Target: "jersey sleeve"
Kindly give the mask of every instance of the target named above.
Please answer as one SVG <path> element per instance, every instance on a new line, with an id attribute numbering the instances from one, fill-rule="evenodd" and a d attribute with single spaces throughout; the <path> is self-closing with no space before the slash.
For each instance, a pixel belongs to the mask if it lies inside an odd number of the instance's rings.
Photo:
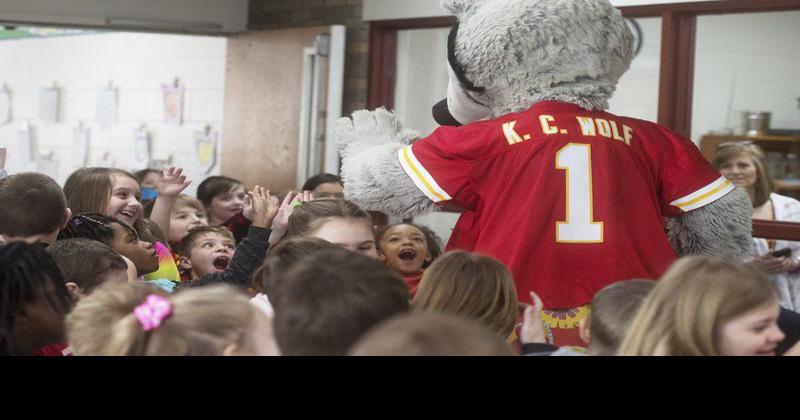
<path id="1" fill-rule="evenodd" d="M 734 190 L 735 186 L 725 178 L 707 162 L 692 141 L 672 132 L 665 132 L 669 142 L 670 152 L 666 153 L 668 158 L 661 176 L 661 192 L 662 210 L 665 216 L 676 216 L 705 206 L 719 199 Z"/>
<path id="2" fill-rule="evenodd" d="M 469 138 L 462 129 L 451 127 L 441 127 L 429 136 L 399 150 L 397 157 L 406 174 L 410 177 L 419 190 L 435 203 L 450 202 L 457 205 L 461 204 L 468 195 L 472 189 L 467 163 L 470 159 L 468 148 L 463 142 Z"/>

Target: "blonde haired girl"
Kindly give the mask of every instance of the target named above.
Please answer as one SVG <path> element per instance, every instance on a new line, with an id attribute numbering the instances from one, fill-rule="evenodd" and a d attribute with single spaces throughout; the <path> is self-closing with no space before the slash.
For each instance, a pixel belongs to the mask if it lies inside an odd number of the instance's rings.
<path id="1" fill-rule="evenodd" d="M 82 300 L 69 315 L 66 320 L 68 340 L 75 355 L 142 356 L 160 355 L 165 356 L 263 355 L 277 355 L 277 348 L 272 337 L 271 321 L 258 308 L 249 303 L 248 297 L 231 286 L 222 285 L 188 289 L 170 295 L 150 285 L 141 283 L 103 285 Z"/>
<path id="2" fill-rule="evenodd" d="M 452 251 L 444 254 L 431 264 L 425 271 L 416 294 L 411 303 L 414 311 L 427 311 L 457 315 L 462 317 L 480 320 L 499 336 L 504 339 L 509 338 L 515 328 L 518 310 L 517 296 L 512 275 L 502 263 L 489 257 L 461 251 Z"/>
<path id="3" fill-rule="evenodd" d="M 675 262 L 658 282 L 653 290 L 641 305 L 620 348 L 619 355 L 712 356 L 719 355 L 774 355 L 777 345 L 785 338 L 777 323 L 779 313 L 778 294 L 776 288 L 764 275 L 752 266 L 736 264 L 715 258 L 703 257 L 686 257 Z"/>

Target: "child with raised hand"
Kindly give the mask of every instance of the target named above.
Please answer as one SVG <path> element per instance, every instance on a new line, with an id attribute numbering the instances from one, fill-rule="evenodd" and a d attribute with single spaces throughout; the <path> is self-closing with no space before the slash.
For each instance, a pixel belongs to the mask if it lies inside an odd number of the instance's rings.
<path id="1" fill-rule="evenodd" d="M 270 239 L 270 246 L 274 246 L 280 242 L 286 235 L 288 228 L 289 219 L 295 208 L 314 199 L 313 195 L 310 191 L 296 192 L 290 191 L 285 196 L 280 206 L 278 213 L 275 218 L 273 224 L 273 230 Z"/>
<path id="2" fill-rule="evenodd" d="M 183 240 L 176 248 L 180 259 L 179 266 L 184 278 L 188 280 L 195 280 L 209 273 L 223 272 L 229 267 L 236 248 L 235 241 L 231 232 L 224 227 L 200 226 L 190 230 Z"/>
<path id="3" fill-rule="evenodd" d="M 378 261 L 382 261 L 383 257 L 378 254 L 372 222 L 369 214 L 350 201 L 330 198 L 322 198 L 303 203 L 294 208 L 289 218 L 286 238 L 303 237 L 314 237 L 326 240 L 354 252 L 360 253 Z"/>
<path id="4" fill-rule="evenodd" d="M 410 297 L 413 298 L 421 280 L 424 269 L 428 267 L 434 259 L 441 255 L 441 248 L 437 237 L 430 229 L 410 223 L 399 223 L 379 229 L 376 235 L 378 246 L 378 251 L 384 262 L 388 267 L 398 272 L 403 278 L 408 288 Z"/>
<path id="5" fill-rule="evenodd" d="M 158 231 L 165 233 L 170 231 L 170 213 L 176 197 L 192 183 L 182 174 L 182 168 L 171 167 L 160 171 L 156 188 L 158 196 L 153 204 L 153 208 L 148 221 L 144 218 L 140 195 L 139 182 L 129 173 L 123 170 L 108 168 L 84 168 L 76 170 L 66 181 L 64 188 L 68 204 L 74 208 L 73 214 L 86 213 L 98 213 L 118 219 L 134 228 L 138 235 L 143 241 L 152 243 L 158 257 L 160 265 L 146 280 L 160 282 L 163 287 L 170 287 L 180 280 L 177 267 L 166 244 L 162 242 L 165 235 L 158 235 Z"/>
<path id="6" fill-rule="evenodd" d="M 614 283 L 603 288 L 593 298 L 589 315 L 580 324 L 580 337 L 588 346 L 588 351 L 584 352 L 567 347 L 560 348 L 547 344 L 545 327 L 541 317 L 543 306 L 541 299 L 533 292 L 529 292 L 534 305 L 527 305 L 524 312 L 524 318 L 520 331 L 520 340 L 522 344 L 522 353 L 526 355 L 542 355 L 565 356 L 583 355 L 600 356 L 611 356 L 616 354 L 629 328 L 634 315 L 640 308 L 644 300 L 655 286 L 656 282 L 649 280 L 628 280 Z"/>
<path id="7" fill-rule="evenodd" d="M 250 285 L 251 276 L 263 261 L 269 246 L 268 241 L 271 226 L 279 207 L 277 198 L 270 196 L 269 191 L 257 185 L 248 195 L 253 207 L 253 220 L 247 235 L 237 247 L 230 233 L 224 228 L 205 226 L 193 228 L 177 247 L 178 253 L 181 257 L 181 268 L 189 272 L 191 280 L 180 285 L 181 288 L 207 285 L 217 283 L 227 283 L 246 288 Z"/>
<path id="8" fill-rule="evenodd" d="M 208 226 L 208 217 L 202 204 L 200 201 L 186 194 L 180 194 L 176 199 L 170 214 L 170 228 L 167 237 L 170 246 L 174 249 L 183 239 L 191 229 L 201 226 Z"/>
<path id="9" fill-rule="evenodd" d="M 74 238 L 57 241 L 46 250 L 52 256 L 63 275 L 65 284 L 74 303 L 93 291 L 96 287 L 107 282 L 115 282 L 119 284 L 128 282 L 127 263 L 114 249 L 99 241 L 83 238 Z"/>
<path id="10" fill-rule="evenodd" d="M 139 234 L 141 238 L 153 243 L 155 239 L 143 222 L 143 210 L 140 198 L 141 191 L 138 181 L 127 171 L 111 168 L 81 168 L 72 173 L 65 182 L 64 189 L 68 205 L 74 214 L 87 213 L 97 213 L 116 218 L 133 227 Z M 175 199 L 190 183 L 182 173 L 182 168 L 171 168 L 160 171 L 157 186 L 158 197 L 155 201 L 150 218 L 164 232 L 169 232 L 170 212 Z"/>
<path id="11" fill-rule="evenodd" d="M 516 291 L 512 275 L 502 263 L 490 257 L 461 251 L 453 251 L 444 254 L 426 269 L 416 294 L 411 303 L 413 311 L 444 313 L 481 321 L 499 337 L 510 342 L 514 339 L 512 334 L 516 325 L 518 307 Z"/>
<path id="12" fill-rule="evenodd" d="M 272 332 L 271 322 L 261 311 L 249 303 L 246 295 L 230 286 L 220 285 L 199 289 L 184 290 L 170 295 L 147 284 L 131 283 L 122 285 L 104 285 L 78 303 L 66 319 L 67 337 L 76 355 L 133 356 L 209 356 L 232 355 L 278 355 Z"/>
<path id="13" fill-rule="evenodd" d="M 0 247 L 0 355 L 31 355 L 35 354 L 48 355 L 54 354 L 65 355 L 69 353 L 65 343 L 64 326 L 64 318 L 71 308 L 71 302 L 62 274 L 52 257 L 39 245 L 16 241 Z"/>
<path id="14" fill-rule="evenodd" d="M 182 194 L 176 198 L 170 217 L 170 230 L 167 236 L 167 240 L 170 246 L 171 253 L 170 255 L 177 265 L 180 266 L 180 256 L 177 251 L 180 242 L 188 235 L 189 231 L 197 227 L 208 226 L 208 222 L 207 215 L 203 206 L 200 201 L 188 195 Z M 191 280 L 191 276 L 189 272 L 179 269 L 180 280 Z"/>

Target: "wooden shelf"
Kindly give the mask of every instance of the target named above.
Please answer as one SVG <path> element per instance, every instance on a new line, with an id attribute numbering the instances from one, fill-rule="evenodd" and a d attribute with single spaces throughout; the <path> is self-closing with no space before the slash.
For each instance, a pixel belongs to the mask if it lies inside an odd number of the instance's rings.
<path id="1" fill-rule="evenodd" d="M 779 191 L 800 191 L 800 182 L 787 182 L 780 180 L 775 180 L 775 189 Z"/>
<path id="2" fill-rule="evenodd" d="M 700 139 L 699 148 L 703 156 L 710 162 L 711 162 L 716 154 L 719 145 L 728 142 L 739 142 L 750 141 L 768 151 L 773 150 L 779 150 L 788 153 L 800 153 L 800 137 L 794 136 L 770 136 L 718 135 L 705 135 Z"/>
<path id="3" fill-rule="evenodd" d="M 790 136 L 781 136 L 761 135 L 757 136 L 737 135 L 705 135 L 701 141 L 706 140 L 714 142 L 738 141 L 751 141 L 756 142 L 760 141 L 777 142 L 800 142 L 800 137 Z"/>
<path id="4" fill-rule="evenodd" d="M 753 141 L 784 142 L 800 142 L 800 137 L 780 136 L 747 136 L 743 137 Z"/>

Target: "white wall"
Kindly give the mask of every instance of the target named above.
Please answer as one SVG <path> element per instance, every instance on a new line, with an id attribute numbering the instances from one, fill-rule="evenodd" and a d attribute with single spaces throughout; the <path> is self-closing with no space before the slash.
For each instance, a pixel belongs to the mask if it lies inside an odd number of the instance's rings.
<path id="1" fill-rule="evenodd" d="M 729 130 L 738 131 L 741 111 L 772 111 L 771 127 L 800 129 L 800 110 L 797 105 L 800 93 L 800 12 L 784 12 L 707 16 L 699 16 L 697 24 L 697 40 L 693 99 L 692 138 L 697 143 L 702 136 L 712 130 L 720 131 Z"/>
<path id="2" fill-rule="evenodd" d="M 639 24 L 642 31 L 642 47 L 640 52 L 631 63 L 631 68 L 623 75 L 618 84 L 616 90 L 609 103 L 609 112 L 619 115 L 637 118 L 655 122 L 658 117 L 658 104 L 661 44 L 661 32 L 662 18 L 638 18 L 634 20 Z"/>
<path id="3" fill-rule="evenodd" d="M 109 152 L 117 167 L 128 169 L 133 155 L 134 129 L 144 122 L 152 134 L 153 158 L 164 159 L 172 154 L 175 164 L 185 167 L 195 181 L 188 192 L 193 193 L 202 178 L 195 162 L 193 130 L 202 129 L 206 123 L 221 131 L 226 59 L 226 38 L 212 37 L 126 33 L 99 33 L 85 35 L 0 41 L 0 83 L 7 84 L 12 96 L 12 121 L 0 127 L 0 145 L 8 148 L 7 168 L 10 173 L 35 169 L 35 165 L 24 166 L 18 154 L 17 131 L 26 120 L 34 127 L 38 154 L 54 151 L 59 161 L 57 181 L 62 183 L 75 168 L 72 164 L 72 130 L 82 121 L 90 130 L 90 150 L 88 166 L 98 165 L 104 152 Z M 182 126 L 168 126 L 163 123 L 163 107 L 161 84 L 170 82 L 177 76 L 185 86 L 184 103 L 184 122 Z M 110 81 L 118 88 L 118 122 L 111 127 L 101 128 L 95 121 L 96 97 L 99 89 Z M 61 88 L 61 122 L 53 124 L 40 123 L 38 115 L 38 96 L 40 88 L 52 85 L 55 80 Z M 218 173 L 219 161 L 212 172 Z"/>
<path id="4" fill-rule="evenodd" d="M 444 28 L 432 29 L 406 30 L 399 31 L 397 41 L 397 57 L 396 66 L 397 70 L 395 90 L 395 110 L 407 126 L 416 129 L 422 136 L 426 136 L 439 126 L 432 118 L 431 109 L 433 105 L 446 97 L 448 81 L 446 52 L 447 44 L 447 35 L 450 29 Z"/>
<path id="5" fill-rule="evenodd" d="M 400 1 L 394 0 L 363 0 L 363 20 L 367 21 L 378 20 L 397 19 L 444 16 L 448 14 L 440 5 L 440 0 L 404 0 Z"/>

